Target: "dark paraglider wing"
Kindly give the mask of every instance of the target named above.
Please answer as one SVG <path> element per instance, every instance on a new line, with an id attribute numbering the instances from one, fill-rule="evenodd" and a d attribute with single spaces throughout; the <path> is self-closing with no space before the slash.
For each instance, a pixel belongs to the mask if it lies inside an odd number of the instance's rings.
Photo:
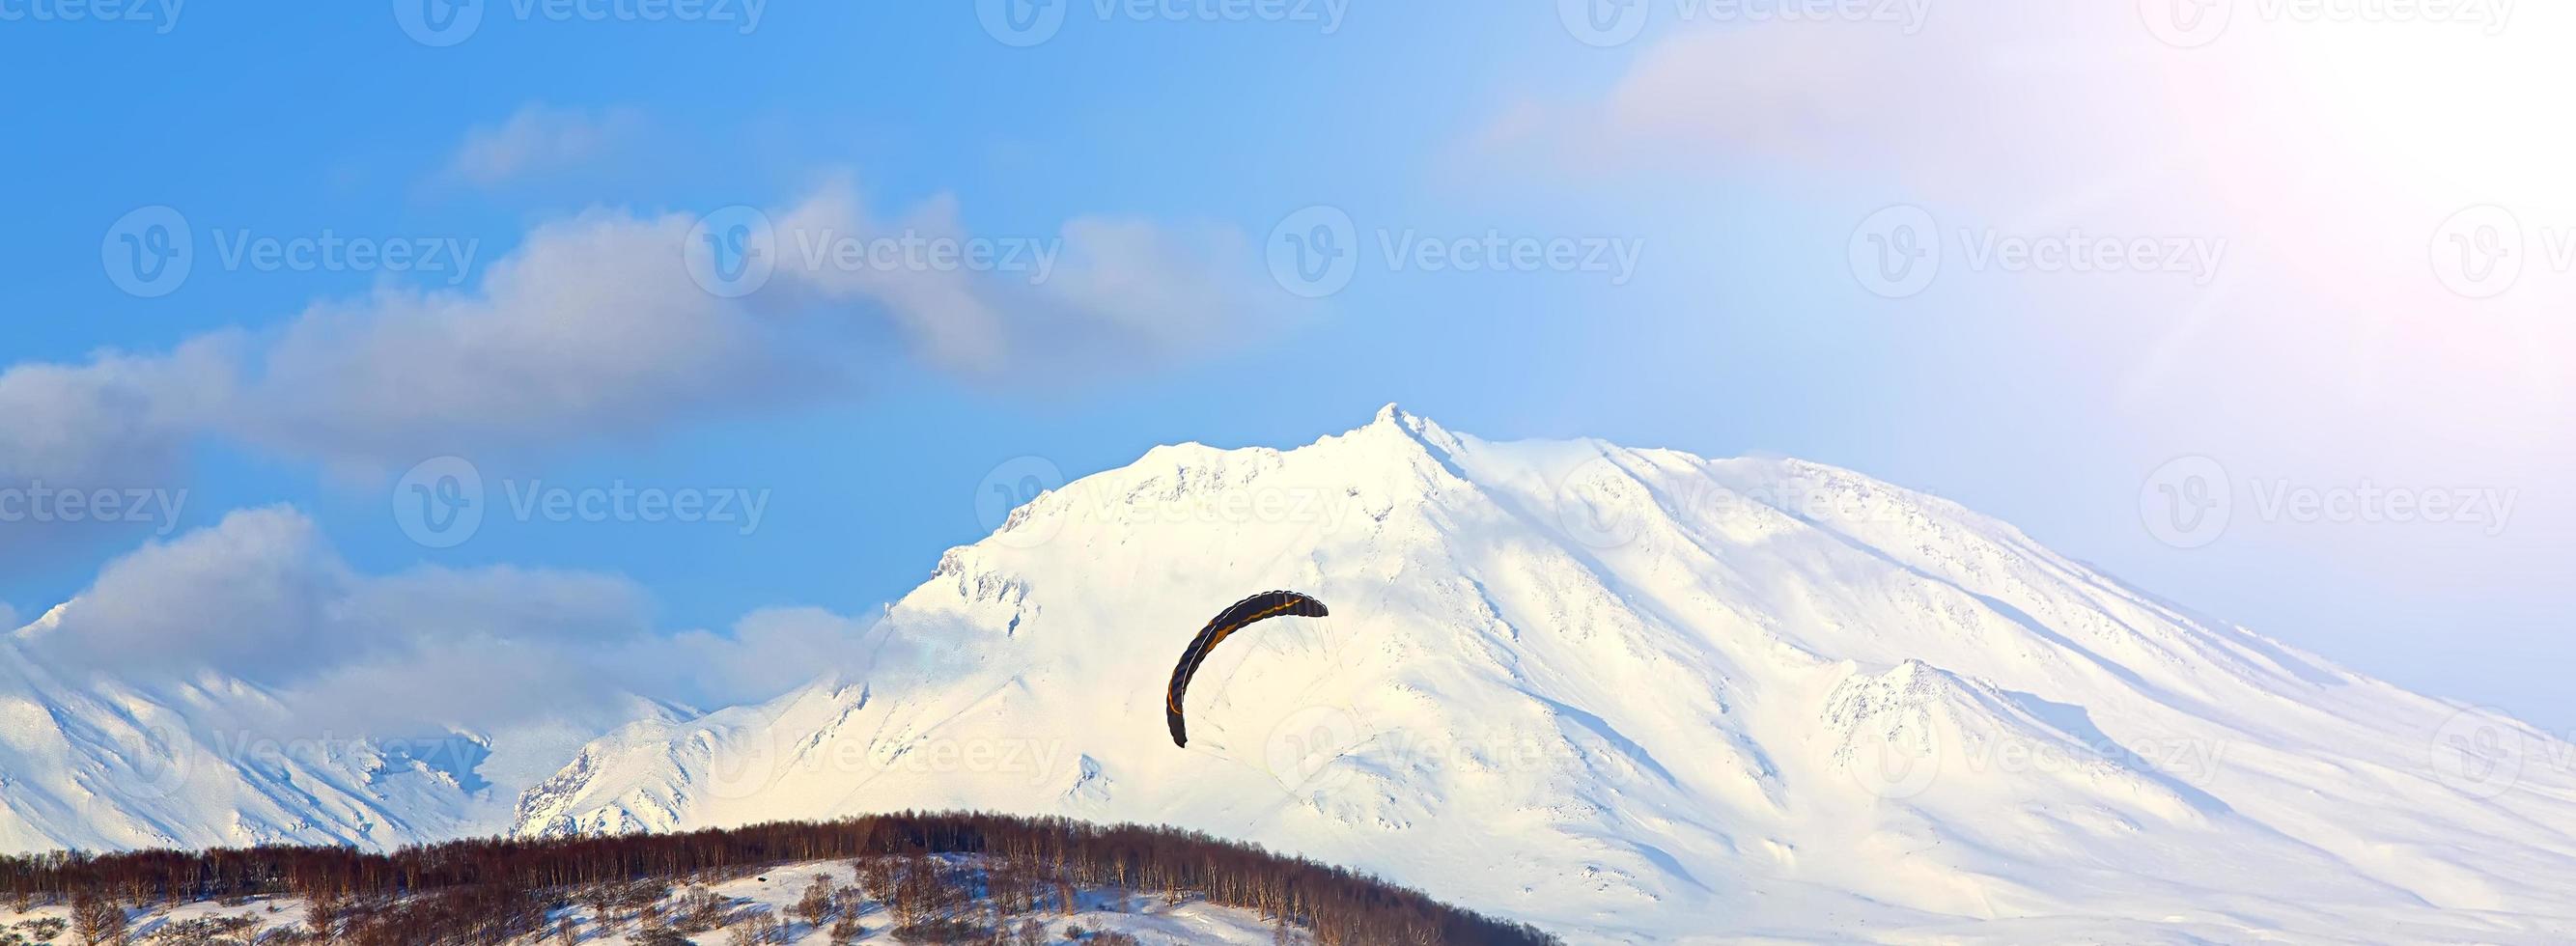
<path id="1" fill-rule="evenodd" d="M 1260 593 L 1246 598 L 1221 611 L 1192 639 L 1175 668 L 1167 692 L 1167 719 L 1175 745 L 1186 747 L 1187 743 L 1183 705 L 1184 694 L 1200 666 L 1215 647 L 1238 630 L 1253 623 L 1279 616 L 1324 617 L 1329 612 L 1323 603 L 1305 594 L 1285 590 Z"/>

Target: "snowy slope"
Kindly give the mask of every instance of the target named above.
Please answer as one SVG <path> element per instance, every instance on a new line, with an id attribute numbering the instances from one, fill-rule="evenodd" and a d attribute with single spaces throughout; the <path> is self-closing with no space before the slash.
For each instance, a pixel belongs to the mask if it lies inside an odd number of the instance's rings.
<path id="1" fill-rule="evenodd" d="M 262 729 L 245 723 L 275 708 L 263 693 L 236 682 L 210 678 L 152 693 L 103 680 L 84 684 L 57 678 L 23 656 L 16 644 L 0 641 L 0 849 L 18 851 L 57 848 L 105 849 L 156 846 L 195 846 L 292 840 L 387 846 L 455 828 L 469 801 L 453 776 L 421 761 L 393 757 L 369 741 L 297 748 L 256 742 Z"/>
<path id="2" fill-rule="evenodd" d="M 1147 944 L 1273 944 L 1272 927 L 1255 913 L 1193 900 L 1174 905 L 1108 890 L 1080 890 L 1076 894 L 1080 909 L 1015 919 L 1036 919 L 1052 934 L 1069 928 L 1126 933 Z M 827 931 L 794 919 L 793 906 L 818 875 L 845 886 L 855 883 L 849 862 L 819 862 L 767 869 L 758 874 L 708 885 L 735 914 L 766 913 L 784 923 L 782 946 L 823 946 L 831 941 Z M 250 919 L 258 932 L 302 927 L 308 911 L 300 897 L 258 898 L 236 906 L 203 901 L 178 906 L 128 910 L 129 929 L 138 940 L 149 942 L 191 924 L 221 919 Z M 564 907 L 548 919 L 569 921 L 581 946 L 623 946 L 640 941 L 640 924 L 625 916 L 611 929 L 603 929 L 595 913 L 580 907 Z M 892 934 L 894 922 L 882 903 L 864 902 L 858 943 L 887 944 L 904 942 Z M 51 903 L 20 914 L 0 906 L 0 931 L 48 918 L 69 922 L 69 906 Z M 730 930 L 697 934 L 692 941 L 711 945 L 731 941 Z M 685 886 L 676 886 L 662 908 L 675 912 Z M 974 864 L 973 858 L 950 858 L 961 864 Z"/>
<path id="3" fill-rule="evenodd" d="M 2485 767 L 2499 738 L 2553 759 L 2565 745 L 2514 722 L 2415 695 L 2156 601 L 1960 506 L 1821 465 L 1772 459 L 1717 460 L 1589 442 L 1486 443 L 1390 408 L 1363 428 L 1292 451 L 1171 446 L 1036 499 L 987 540 L 948 552 L 930 579 L 894 606 L 861 664 L 767 704 L 633 726 L 603 738 L 521 802 L 519 832 L 652 830 L 911 808 L 966 807 L 1170 823 L 1373 871 L 1445 899 L 1593 941 L 1768 936 L 1796 939 L 2234 941 L 2283 930 L 2301 939 L 2547 941 L 2576 936 L 2576 783 L 2566 767 L 2519 763 L 2510 780 Z M 1170 744 L 1158 705 L 1172 659 L 1205 617 L 1248 591 L 1304 589 L 1331 603 L 1334 617 L 1260 624 L 1217 650 L 1190 694 L 1192 747 Z"/>
<path id="4" fill-rule="evenodd" d="M 341 843 L 378 849 L 490 830 L 505 822 L 520 791 L 611 725 L 566 719 L 540 721 L 498 734 L 451 732 L 392 738 L 285 723 L 291 714 L 274 696 L 248 683 L 208 673 L 188 680 L 141 682 L 54 672 L 25 652 L 22 641 L 49 631 L 57 611 L 0 641 L 0 851 L 242 845 L 268 842 Z M 629 713 L 677 713 L 638 699 Z"/>

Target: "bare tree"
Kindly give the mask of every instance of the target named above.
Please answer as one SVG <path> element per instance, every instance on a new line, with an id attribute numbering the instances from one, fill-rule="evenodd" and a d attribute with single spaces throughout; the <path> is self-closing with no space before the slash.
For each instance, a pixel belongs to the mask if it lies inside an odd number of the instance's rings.
<path id="1" fill-rule="evenodd" d="M 334 891 L 318 889 L 306 895 L 306 926 L 316 938 L 326 941 L 332 936 L 336 919 L 345 906 L 343 899 Z"/>
<path id="2" fill-rule="evenodd" d="M 855 910 L 845 910 L 839 914 L 829 931 L 828 937 L 833 946 L 846 946 L 857 941 L 864 931 L 860 921 Z"/>
<path id="3" fill-rule="evenodd" d="M 735 946 L 762 946 L 783 942 L 782 929 L 779 920 L 765 909 L 752 914 L 742 922 L 735 924 L 731 931 L 731 943 Z"/>
<path id="4" fill-rule="evenodd" d="M 827 876 L 817 875 L 804 891 L 799 901 L 793 906 L 791 913 L 812 928 L 821 928 L 835 913 L 835 883 Z"/>
<path id="5" fill-rule="evenodd" d="M 701 885 L 692 887 L 682 895 L 674 910 L 673 927 L 684 933 L 697 933 L 714 929 L 723 922 L 724 901 L 709 888 Z"/>
<path id="6" fill-rule="evenodd" d="M 124 908 L 109 898 L 85 891 L 76 895 L 72 903 L 71 924 L 76 937 L 86 946 L 106 946 L 125 943 L 128 931 L 128 918 Z"/>

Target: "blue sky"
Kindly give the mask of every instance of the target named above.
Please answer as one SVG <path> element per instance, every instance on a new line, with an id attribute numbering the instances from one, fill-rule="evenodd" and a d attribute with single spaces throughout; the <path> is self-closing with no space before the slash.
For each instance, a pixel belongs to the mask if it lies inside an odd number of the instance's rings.
<path id="1" fill-rule="evenodd" d="M 154 537 L 215 526 L 229 511 L 289 504 L 358 572 L 499 566 L 622 574 L 648 592 L 655 627 L 722 629 L 761 607 L 803 604 L 859 615 L 924 578 L 942 549 L 986 532 L 976 499 L 997 466 L 1034 456 L 1073 476 L 1122 464 L 1157 442 L 1290 445 L 1361 424 L 1386 401 L 1486 438 L 1597 436 L 1632 445 L 1805 456 L 1960 500 L 2145 587 L 2413 687 L 2576 728 L 2554 670 L 2576 654 L 2559 600 L 2576 541 L 2567 268 L 2549 252 L 2576 201 L 2535 156 L 2564 145 L 2527 98 L 2443 96 L 2538 71 L 2559 24 L 2526 10 L 2511 33 L 2473 24 L 2240 23 L 2215 39 L 2077 11 L 2058 24 L 1950 6 L 1811 22 L 1665 2 L 1601 6 L 1635 37 L 1595 43 L 1554 3 L 1055 6 L 1063 22 L 1034 46 L 1007 44 L 966 4 L 717 5 L 714 23 L 648 4 L 483 5 L 470 32 L 415 35 L 408 0 L 299 11 L 136 5 L 138 22 L 63 21 L 59 4 L 0 5 L 13 226 L 0 229 L 7 314 L 0 475 L 185 493 L 177 520 L 62 530 L 10 523 L 26 541 L 0 542 L 0 597 L 25 619 L 89 586 L 105 564 Z M 987 273 L 993 318 L 977 324 L 879 283 L 786 279 L 816 296 L 724 317 L 745 334 L 692 339 L 697 309 L 619 318 L 627 265 L 613 237 L 737 205 L 876 221 L 936 220 L 992 242 L 1092 252 L 1096 265 L 1044 283 Z M 756 530 L 727 523 L 522 521 L 496 512 L 461 545 L 416 543 L 392 508 L 413 463 L 462 455 L 503 505 L 504 485 L 737 491 L 766 497 Z M 325 235 L 459 249 L 457 266 L 421 271 L 227 262 L 226 247 Z M 152 206 L 175 210 L 194 246 L 186 278 L 139 294 L 119 284 L 120 220 Z M 1291 220 L 1348 220 L 1352 270 L 1314 300 L 1268 267 Z M 1492 237 L 1606 261 L 1460 273 L 1383 251 Z M 2232 513 L 2222 533 L 2157 529 L 2179 457 L 2216 469 Z M 1939 273 L 1923 286 L 1869 275 L 1892 205 L 1927 220 Z M 587 269 L 447 330 L 439 306 L 488 298 L 495 270 L 544 272 L 550 233 Z M 2490 246 L 2478 207 L 2498 208 L 2525 265 L 2510 285 L 2442 253 Z M 2510 499 L 2489 519 L 2390 517 L 2389 495 Z M 480 372 L 478 338 L 524 354 L 502 381 Z M 220 347 L 221 381 L 172 367 L 191 346 Z M 2432 53 L 2420 75 L 2368 58 L 2412 42 Z M 546 323 L 566 293 L 605 297 L 592 318 Z M 551 383 L 614 394 L 573 408 Z M 2350 507 L 2302 517 L 2296 496 Z M 104 348 L 150 364 L 102 368 Z"/>

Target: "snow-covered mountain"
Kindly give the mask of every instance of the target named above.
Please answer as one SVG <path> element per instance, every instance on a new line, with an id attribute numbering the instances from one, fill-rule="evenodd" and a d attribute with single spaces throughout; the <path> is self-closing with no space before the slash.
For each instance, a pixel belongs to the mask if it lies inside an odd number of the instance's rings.
<path id="1" fill-rule="evenodd" d="M 498 829 L 523 788 L 554 771 L 564 757 L 614 724 L 568 718 L 532 721 L 502 733 L 371 734 L 302 722 L 276 696 L 250 683 L 209 672 L 188 677 L 121 680 L 98 674 L 57 672 L 28 652 L 25 641 L 54 631 L 61 607 L 12 635 L 0 635 L 0 852 L 230 846 L 264 843 L 335 843 L 377 849 Z M 683 711 L 636 698 L 625 712 L 677 719 Z"/>
<path id="2" fill-rule="evenodd" d="M 929 580 L 893 606 L 855 666 L 765 704 L 637 723 L 602 738 L 519 802 L 519 833 L 656 830 L 913 808 L 977 808 L 1175 824 L 1369 870 L 1442 898 L 1590 941 L 1734 938 L 2191 942 L 2257 939 L 2537 942 L 2576 938 L 2576 785 L 2563 744 L 2520 723 L 2413 694 L 2157 600 L 1957 505 L 1834 468 L 1774 458 L 1719 460 L 1589 441 L 1486 443 L 1389 407 L 1365 427 L 1291 451 L 1173 446 L 1036 498 L 989 539 L 948 552 Z M 1190 692 L 1191 747 L 1175 748 L 1161 720 L 1164 683 L 1179 649 L 1210 613 L 1247 593 L 1280 586 L 1317 594 L 1334 616 L 1257 624 L 1215 651 Z"/>
<path id="3" fill-rule="evenodd" d="M 295 747 L 257 735 L 271 730 L 254 722 L 279 709 L 268 695 L 237 681 L 211 677 L 152 691 L 107 680 L 67 681 L 27 658 L 16 644 L 0 639 L 0 850 L 190 847 L 292 840 L 385 846 L 458 829 L 470 801 L 455 772 L 432 759 L 410 759 L 366 739 Z"/>

